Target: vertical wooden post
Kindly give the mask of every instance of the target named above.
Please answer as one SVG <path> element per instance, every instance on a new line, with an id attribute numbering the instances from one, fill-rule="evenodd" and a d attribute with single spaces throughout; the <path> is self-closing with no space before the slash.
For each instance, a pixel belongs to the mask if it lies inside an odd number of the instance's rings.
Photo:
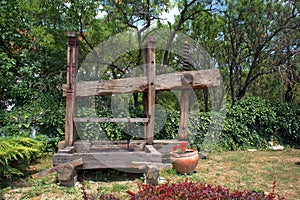
<path id="1" fill-rule="evenodd" d="M 144 43 L 143 46 L 143 63 L 144 61 L 143 70 L 143 75 L 146 76 L 148 75 L 148 48 L 145 46 L 148 44 Z M 144 115 L 146 117 L 148 117 L 149 110 L 148 105 L 148 91 L 144 91 L 146 92 L 143 92 L 143 99 Z M 144 136 L 145 140 L 146 140 L 148 133 L 147 135 L 148 131 L 148 124 L 146 123 L 144 123 Z"/>
<path id="2" fill-rule="evenodd" d="M 188 138 L 188 120 L 189 100 L 189 89 L 183 89 L 181 93 L 180 106 L 180 122 L 179 131 L 178 140 L 187 140 Z M 183 52 L 183 70 L 186 71 L 189 69 L 189 44 L 186 40 L 184 43 Z M 186 78 L 189 79 L 190 77 L 183 77 L 182 81 L 186 81 Z M 188 82 L 183 82 L 184 84 L 188 84 Z"/>
<path id="3" fill-rule="evenodd" d="M 148 91 L 144 97 L 147 95 L 147 96 L 144 100 L 144 105 L 145 113 L 149 120 L 147 124 L 146 122 L 144 127 L 146 143 L 151 145 L 152 143 L 153 145 L 154 127 L 155 105 L 155 84 L 156 68 L 155 51 L 157 40 L 156 38 L 152 37 L 150 37 L 143 46 L 144 48 L 144 75 L 147 75 L 148 85 Z"/>
<path id="4" fill-rule="evenodd" d="M 75 95 L 75 80 L 77 71 L 78 55 L 78 46 L 76 38 L 76 34 L 73 32 L 68 32 L 68 39 L 67 60 L 67 80 L 66 101 L 66 110 L 65 137 L 65 146 L 72 146 L 76 136 L 75 135 L 75 128 L 73 120 L 75 112 L 75 100 L 76 102 Z"/>

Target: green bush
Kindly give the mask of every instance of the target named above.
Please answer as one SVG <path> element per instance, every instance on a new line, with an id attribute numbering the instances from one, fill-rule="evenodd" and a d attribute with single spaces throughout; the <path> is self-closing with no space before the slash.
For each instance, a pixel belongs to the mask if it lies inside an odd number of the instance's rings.
<path id="1" fill-rule="evenodd" d="M 280 103 L 276 104 L 273 104 L 276 114 L 276 125 L 277 137 L 280 141 L 281 143 L 290 145 L 295 146 L 300 144 L 300 109 L 295 107 L 293 104 L 285 103 Z"/>
<path id="2" fill-rule="evenodd" d="M 249 147 L 262 148 L 266 148 L 267 144 L 276 133 L 276 113 L 274 108 L 271 103 L 266 100 L 262 99 L 258 97 L 247 97 L 237 102 L 232 107 L 227 109 L 227 115 L 224 123 L 223 136 L 222 140 L 223 144 L 222 145 L 227 149 L 233 150 L 249 148 Z"/>
<path id="3" fill-rule="evenodd" d="M 20 137 L 21 138 L 11 137 L 2 137 L 0 140 L 0 177 L 4 177 L 10 179 L 14 176 L 23 176 L 21 169 L 28 165 L 31 161 L 42 155 L 44 151 L 44 145 L 40 142 L 30 138 L 26 138 Z"/>
<path id="4" fill-rule="evenodd" d="M 245 97 L 232 106 L 228 105 L 225 109 L 226 116 L 225 120 L 221 114 L 222 113 L 214 112 L 193 111 L 189 112 L 189 138 L 193 147 L 199 150 L 207 148 L 211 149 L 218 141 L 218 147 L 227 150 L 235 150 L 253 148 L 264 149 L 268 147 L 268 142 L 271 141 L 294 145 L 299 144 L 300 132 L 299 109 L 296 109 L 293 105 L 285 103 L 271 103 L 270 101 L 257 97 Z M 112 140 L 139 139 L 143 138 L 143 123 L 77 123 L 77 131 L 79 139 L 102 140 Z M 161 109 L 156 110 L 155 134 L 153 139 L 176 139 L 178 135 L 180 112 L 177 110 L 173 111 Z M 79 117 L 113 117 L 113 113 L 108 109 L 101 109 L 92 108 L 82 108 L 76 110 Z M 144 117 L 142 107 L 135 108 L 130 106 L 130 117 Z"/>
<path id="5" fill-rule="evenodd" d="M 64 135 L 65 115 L 65 107 L 57 102 L 53 102 L 47 101 L 38 100 L 29 104 L 25 104 L 21 107 L 13 107 L 12 110 L 1 110 L 0 117 L 0 135 L 7 137 L 35 137 L 40 138 L 47 142 L 48 147 L 49 145 L 49 150 L 55 150 L 58 142 L 63 139 Z M 51 99 L 50 97 L 47 99 Z"/>
<path id="6" fill-rule="evenodd" d="M 235 105 L 227 108 L 227 115 L 224 123 L 224 127 L 220 143 L 223 149 L 233 150 L 251 148 L 267 148 L 269 141 L 272 141 L 283 144 L 297 145 L 300 141 L 300 130 L 299 109 L 296 109 L 293 105 L 285 103 L 272 103 L 268 100 L 257 97 L 247 97 L 238 101 L 237 101 Z"/>
<path id="7" fill-rule="evenodd" d="M 180 112 L 179 111 L 176 111 L 172 112 L 167 112 L 165 121 L 166 120 L 164 125 L 158 133 L 155 133 L 154 138 L 155 139 L 176 139 L 178 135 L 179 125 Z M 156 118 L 155 120 L 157 121 Z"/>

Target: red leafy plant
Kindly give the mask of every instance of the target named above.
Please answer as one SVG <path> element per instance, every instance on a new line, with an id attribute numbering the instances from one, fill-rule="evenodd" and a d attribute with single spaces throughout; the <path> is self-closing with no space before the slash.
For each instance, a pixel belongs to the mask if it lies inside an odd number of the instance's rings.
<path id="1" fill-rule="evenodd" d="M 195 151 L 194 149 L 190 148 L 189 147 L 188 143 L 186 142 L 182 142 L 178 145 L 176 145 L 172 147 L 173 151 L 174 152 L 178 154 L 182 154 L 190 152 Z"/>
<path id="2" fill-rule="evenodd" d="M 287 199 L 283 196 L 275 194 L 274 190 L 268 194 L 255 192 L 251 191 L 243 191 L 243 192 L 236 190 L 232 191 L 228 188 L 224 188 L 220 186 L 214 186 L 209 184 L 205 184 L 200 182 L 193 182 L 186 179 L 185 181 L 177 183 L 172 183 L 168 182 L 161 185 L 156 186 L 152 186 L 147 184 L 138 184 L 138 192 L 134 193 L 130 191 L 126 191 L 130 196 L 130 200 L 145 200 L 143 199 L 152 200 L 172 200 L 176 199 L 203 200 L 276 200 L 283 200 Z"/>

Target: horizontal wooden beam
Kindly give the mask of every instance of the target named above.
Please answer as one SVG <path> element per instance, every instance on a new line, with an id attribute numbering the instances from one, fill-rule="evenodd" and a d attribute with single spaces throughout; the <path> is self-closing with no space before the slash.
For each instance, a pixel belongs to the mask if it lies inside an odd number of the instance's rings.
<path id="1" fill-rule="evenodd" d="M 152 167 L 154 167 L 160 170 L 161 169 L 170 169 L 172 168 L 172 164 L 171 163 L 167 163 L 153 162 L 132 162 L 130 166 L 133 168 L 144 169 L 148 168 L 147 167 L 147 166 Z"/>
<path id="2" fill-rule="evenodd" d="M 103 151 L 105 152 L 82 153 L 75 153 L 71 154 L 59 153 L 54 154 L 53 159 L 53 164 L 54 166 L 74 160 L 80 158 L 83 160 L 83 165 L 79 166 L 76 169 L 80 170 L 85 169 L 89 169 L 112 168 L 121 168 L 130 169 L 132 166 L 131 162 L 162 162 L 162 156 L 159 152 L 155 153 L 149 153 L 138 151 L 131 151 L 126 152 L 114 151 Z"/>
<path id="3" fill-rule="evenodd" d="M 208 69 L 206 70 L 200 70 L 179 72 L 169 73 L 165 74 L 157 75 L 155 81 L 155 90 L 165 91 L 163 90 L 182 89 L 192 88 L 195 89 L 203 89 L 207 88 L 216 87 L 220 85 L 220 73 L 218 69 Z M 84 81 L 76 83 L 76 96 L 89 96 L 102 95 L 121 94 L 128 93 L 143 92 L 148 89 L 147 77 L 138 77 L 118 79 L 109 80 L 93 81 Z M 64 83 L 63 88 L 63 95 L 66 96 L 66 86 Z M 189 84 L 185 83 L 187 78 L 193 80 L 189 80 Z"/>
<path id="4" fill-rule="evenodd" d="M 90 122 L 98 123 L 103 122 L 110 122 L 119 123 L 123 122 L 130 123 L 136 123 L 141 122 L 145 123 L 148 122 L 148 118 L 93 118 L 88 117 L 84 118 L 74 118 L 74 122 L 85 122 L 83 123 Z"/>

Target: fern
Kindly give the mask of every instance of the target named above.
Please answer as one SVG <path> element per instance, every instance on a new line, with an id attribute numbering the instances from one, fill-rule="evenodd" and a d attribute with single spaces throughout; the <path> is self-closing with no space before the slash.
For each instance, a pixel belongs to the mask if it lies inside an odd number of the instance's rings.
<path id="1" fill-rule="evenodd" d="M 31 162 L 33 158 L 34 159 L 41 156 L 43 152 L 42 150 L 44 145 L 40 142 L 30 138 L 25 138 L 7 137 L 4 137 L 0 138 L 0 176 L 11 179 L 14 176 L 22 176 L 23 174 L 18 168 L 18 166 L 14 167 L 13 163 L 15 162 L 19 162 L 27 164 Z"/>

